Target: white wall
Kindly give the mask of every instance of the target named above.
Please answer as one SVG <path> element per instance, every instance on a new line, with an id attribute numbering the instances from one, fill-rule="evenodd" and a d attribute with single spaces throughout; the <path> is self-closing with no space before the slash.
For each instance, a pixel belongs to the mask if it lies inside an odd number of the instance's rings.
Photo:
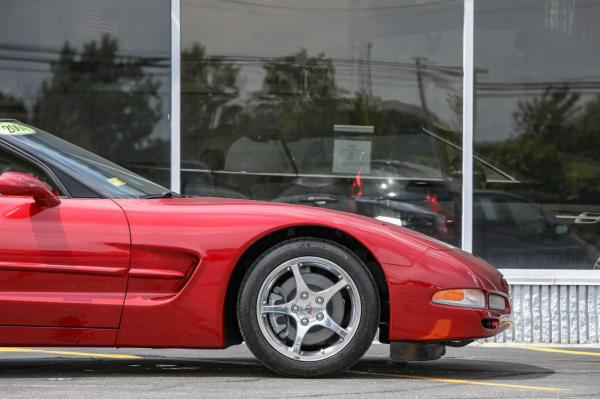
<path id="1" fill-rule="evenodd" d="M 492 342 L 540 343 L 596 344 L 600 343 L 600 285 L 567 285 L 559 284 L 511 284 L 511 298 L 514 324 L 512 328 L 487 341 Z"/>

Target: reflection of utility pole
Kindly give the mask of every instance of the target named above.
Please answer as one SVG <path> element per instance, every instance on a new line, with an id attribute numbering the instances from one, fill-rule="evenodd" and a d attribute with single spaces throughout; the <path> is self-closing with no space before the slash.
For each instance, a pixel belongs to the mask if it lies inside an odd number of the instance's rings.
<path id="1" fill-rule="evenodd" d="M 310 96 L 308 88 L 308 74 L 307 67 L 305 64 L 303 67 L 304 89 L 304 93 L 306 98 L 308 99 Z"/>
<path id="2" fill-rule="evenodd" d="M 423 66 L 422 61 L 426 61 L 428 59 L 421 57 L 414 57 L 415 62 L 416 72 L 420 99 L 421 105 L 425 116 L 427 127 L 430 128 L 432 124 L 431 121 L 431 117 L 427 105 L 425 97 L 422 74 Z"/>
<path id="3" fill-rule="evenodd" d="M 368 41 L 366 51 L 366 61 L 361 66 L 360 71 L 361 75 L 360 77 L 361 85 L 360 89 L 369 97 L 367 98 L 372 98 L 373 93 L 372 90 L 372 81 L 371 58 L 371 51 L 373 46 L 371 42 Z"/>
<path id="4" fill-rule="evenodd" d="M 371 60 L 371 54 L 372 46 L 373 46 L 371 42 L 367 42 L 367 68 L 366 87 L 369 98 L 371 98 L 373 94 L 372 91 L 372 81 Z"/>

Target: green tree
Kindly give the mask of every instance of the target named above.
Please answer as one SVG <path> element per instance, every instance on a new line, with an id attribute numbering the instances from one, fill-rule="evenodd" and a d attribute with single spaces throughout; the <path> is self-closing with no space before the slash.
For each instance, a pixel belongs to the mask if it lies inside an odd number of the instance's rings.
<path id="1" fill-rule="evenodd" d="M 98 42 L 92 41 L 84 45 L 80 55 L 67 41 L 62 49 L 58 60 L 51 65 L 51 77 L 43 83 L 41 90 L 33 109 L 33 120 L 36 125 L 76 144 L 117 162 L 135 162 L 147 157 L 149 152 L 156 152 L 157 148 L 166 148 L 166 143 L 160 140 L 148 140 L 154 127 L 161 117 L 161 99 L 158 93 L 160 83 L 144 72 L 144 59 L 119 56 L 117 39 L 105 35 Z"/>
<path id="2" fill-rule="evenodd" d="M 514 114 L 516 132 L 523 138 L 537 140 L 555 146 L 558 150 L 563 146 L 565 140 L 569 140 L 568 136 L 572 131 L 572 119 L 576 114 L 578 110 L 579 93 L 574 93 L 566 86 L 555 88 L 550 86 L 539 96 L 527 101 L 520 101 L 517 107 L 517 111 Z"/>
<path id="3" fill-rule="evenodd" d="M 600 169 L 597 158 L 600 148 L 600 96 L 581 107 L 581 97 L 579 93 L 573 92 L 566 86 L 548 88 L 539 96 L 532 99 L 520 102 L 514 115 L 515 127 L 517 135 L 501 142 L 483 144 L 479 146 L 480 151 L 491 161 L 515 171 L 524 176 L 537 182 L 534 189 L 549 193 L 564 200 L 581 201 L 585 198 L 592 198 L 600 186 Z"/>
<path id="4" fill-rule="evenodd" d="M 13 119 L 17 119 L 23 121 L 28 121 L 28 114 L 27 110 L 23 101 L 12 96 L 7 95 L 0 92 L 0 118 Z"/>
<path id="5" fill-rule="evenodd" d="M 600 192 L 600 165 L 598 158 L 600 151 L 600 95 L 583 105 L 582 110 L 572 122 L 572 133 L 562 139 L 561 150 L 563 154 L 563 161 L 568 184 L 568 192 L 570 196 L 584 202 L 597 203 Z"/>
<path id="6" fill-rule="evenodd" d="M 278 58 L 265 64 L 264 67 L 267 73 L 264 80 L 263 87 L 263 94 L 283 95 L 296 101 L 334 98 L 338 92 L 335 82 L 335 71 L 332 60 L 328 58 L 322 53 L 315 56 L 309 56 L 306 49 L 300 49 L 299 51 L 291 55 Z"/>
<path id="7" fill-rule="evenodd" d="M 322 53 L 315 56 L 309 56 L 305 48 L 290 55 L 276 58 L 265 63 L 263 67 L 266 72 L 262 89 L 255 95 L 252 106 L 247 111 L 248 124 L 256 133 L 268 131 L 282 139 L 292 140 L 300 137 L 315 136 L 321 136 L 333 127 L 336 108 L 339 102 L 337 98 L 343 93 L 335 84 L 335 70 L 332 60 L 328 58 Z"/>
<path id="8" fill-rule="evenodd" d="M 594 159 L 597 159 L 600 154 L 600 95 L 597 95 L 593 100 L 586 103 L 580 115 L 576 119 L 573 124 L 574 131 L 573 138 L 564 143 L 563 147 L 565 151 Z"/>
<path id="9" fill-rule="evenodd" d="M 516 110 L 513 114 L 516 135 L 502 142 L 488 143 L 479 145 L 479 150 L 486 159 L 500 166 L 516 172 L 534 183 L 534 189 L 552 193 L 562 193 L 568 185 L 563 158 L 559 152 L 565 140 L 572 132 L 572 118 L 577 114 L 577 105 L 580 97 L 578 93 L 573 93 L 565 86 L 557 88 L 550 86 L 539 96 L 519 102 Z"/>
<path id="10" fill-rule="evenodd" d="M 207 56 L 205 46 L 195 42 L 191 47 L 182 51 L 182 139 L 184 144 L 182 151 L 183 159 L 198 159 L 198 148 L 203 148 L 203 142 L 213 136 L 220 136 L 219 140 L 226 137 L 228 133 L 232 133 L 239 124 L 239 113 L 242 108 L 242 104 L 232 103 L 239 95 L 236 80 L 240 69 L 223 57 L 215 56 Z"/>

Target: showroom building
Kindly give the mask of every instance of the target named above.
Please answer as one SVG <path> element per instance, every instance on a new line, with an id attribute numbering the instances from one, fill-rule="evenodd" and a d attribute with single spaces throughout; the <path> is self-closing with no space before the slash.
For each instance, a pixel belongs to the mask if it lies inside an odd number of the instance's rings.
<path id="1" fill-rule="evenodd" d="M 495 340 L 521 342 L 600 343 L 600 26 L 600 0 L 31 0 L 3 0 L 0 30 L 0 118 L 16 118 L 56 134 L 184 194 L 265 200 L 317 206 L 379 218 L 410 228 L 470 251 L 502 270 L 511 285 L 515 326 Z"/>

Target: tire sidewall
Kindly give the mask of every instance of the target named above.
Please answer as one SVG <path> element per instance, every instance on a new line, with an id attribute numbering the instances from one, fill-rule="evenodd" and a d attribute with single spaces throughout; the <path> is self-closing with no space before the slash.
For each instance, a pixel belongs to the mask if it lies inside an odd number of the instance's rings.
<path id="1" fill-rule="evenodd" d="M 379 298 L 373 278 L 360 259 L 352 252 L 336 243 L 325 240 L 306 238 L 300 238 L 287 241 L 269 250 L 255 261 L 249 270 L 242 284 L 238 297 L 238 320 L 243 338 L 250 350 L 273 371 L 289 376 L 308 377 L 325 376 L 341 372 L 357 362 L 370 346 L 377 330 L 379 314 Z M 282 263 L 303 256 L 312 256 L 319 257 L 332 261 L 344 269 L 356 284 L 361 304 L 361 313 L 357 329 L 350 341 L 340 352 L 326 359 L 315 361 L 298 361 L 285 356 L 272 347 L 261 332 L 257 315 L 257 301 L 260 289 L 271 272 Z"/>

